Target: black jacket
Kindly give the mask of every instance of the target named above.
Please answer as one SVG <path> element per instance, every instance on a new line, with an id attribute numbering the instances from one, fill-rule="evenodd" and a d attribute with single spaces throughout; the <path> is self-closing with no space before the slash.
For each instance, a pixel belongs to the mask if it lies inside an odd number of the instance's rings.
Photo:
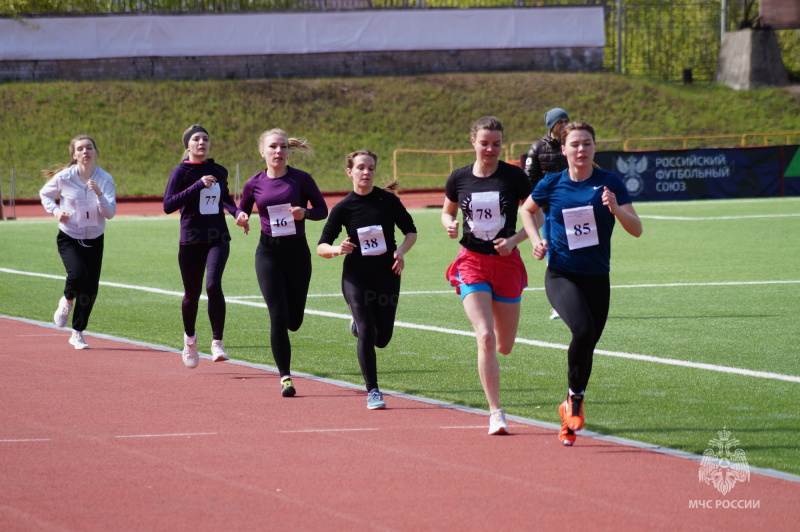
<path id="1" fill-rule="evenodd" d="M 540 140 L 533 143 L 528 151 L 524 169 L 534 187 L 545 174 L 561 172 L 568 167 L 567 158 L 562 154 L 560 141 L 553 139 L 547 134 Z"/>

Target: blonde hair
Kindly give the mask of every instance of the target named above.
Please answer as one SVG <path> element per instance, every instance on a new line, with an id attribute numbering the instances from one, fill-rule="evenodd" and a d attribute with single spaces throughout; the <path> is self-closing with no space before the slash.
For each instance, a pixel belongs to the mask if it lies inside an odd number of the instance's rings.
<path id="1" fill-rule="evenodd" d="M 299 152 L 307 156 L 313 155 L 313 151 L 310 145 L 306 139 L 300 139 L 289 137 L 287 133 L 283 130 L 278 128 L 272 128 L 272 129 L 264 131 L 259 137 L 258 143 L 259 151 L 263 148 L 263 145 L 267 138 L 272 135 L 280 135 L 286 137 L 290 153 Z"/>
<path id="2" fill-rule="evenodd" d="M 97 155 L 100 155 L 95 140 L 90 136 L 86 134 L 81 134 L 76 136 L 70 141 L 69 148 L 71 159 L 70 163 L 60 166 L 54 169 L 42 170 L 43 176 L 48 179 L 67 168 L 77 163 L 75 156 L 75 145 L 82 140 L 90 140 Z"/>

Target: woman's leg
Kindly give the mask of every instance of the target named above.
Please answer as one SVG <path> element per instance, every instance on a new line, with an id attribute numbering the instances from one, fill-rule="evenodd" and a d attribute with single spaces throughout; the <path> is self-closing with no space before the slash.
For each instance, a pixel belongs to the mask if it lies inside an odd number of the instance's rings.
<path id="1" fill-rule="evenodd" d="M 478 351 L 478 370 L 482 386 L 491 410 L 496 410 L 500 408 L 500 377 L 499 364 L 497 358 L 497 340 L 496 336 L 493 309 L 493 303 L 491 293 L 486 291 L 474 291 L 466 295 L 463 300 L 463 306 L 476 334 Z"/>
<path id="2" fill-rule="evenodd" d="M 223 338 L 226 314 L 226 304 L 222 287 L 222 279 L 225 268 L 230 252 L 230 245 L 228 241 L 211 244 L 207 258 L 206 291 L 208 298 L 208 314 L 211 326 L 213 340 L 222 340 Z"/>
<path id="3" fill-rule="evenodd" d="M 288 333 L 289 327 L 289 309 L 286 286 L 287 280 L 281 265 L 281 250 L 260 243 L 257 248 L 255 258 L 255 266 L 259 286 L 268 309 L 270 321 L 270 340 L 273 357 L 281 377 L 290 376 L 291 356 L 291 346 Z"/>
<path id="4" fill-rule="evenodd" d="M 182 315 L 185 334 L 189 336 L 195 336 L 196 320 L 199 302 L 202 291 L 203 282 L 209 246 L 204 244 L 179 245 L 178 261 L 184 287 L 184 296 L 182 302 Z"/>
<path id="5" fill-rule="evenodd" d="M 520 318 L 521 303 L 517 302 L 513 303 L 497 301 L 492 301 L 494 320 L 495 333 L 497 345 L 497 351 L 507 356 L 512 351 L 515 341 Z"/>
<path id="6" fill-rule="evenodd" d="M 375 349 L 377 334 L 375 315 L 368 300 L 369 294 L 375 292 L 370 290 L 364 281 L 364 276 L 358 273 L 352 272 L 345 267 L 342 276 L 342 289 L 344 297 L 349 306 L 358 331 L 357 356 L 367 391 L 378 388 L 378 383 L 376 353 Z"/>

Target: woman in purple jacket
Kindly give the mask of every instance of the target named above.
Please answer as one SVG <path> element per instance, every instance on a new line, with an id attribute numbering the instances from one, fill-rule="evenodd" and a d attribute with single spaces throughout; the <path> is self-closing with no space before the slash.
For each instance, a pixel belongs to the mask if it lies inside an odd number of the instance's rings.
<path id="1" fill-rule="evenodd" d="M 227 180 L 228 174 L 226 169 L 207 157 L 210 146 L 208 131 L 200 125 L 193 125 L 184 132 L 182 139 L 186 149 L 183 162 L 171 172 L 164 196 L 164 211 L 168 214 L 180 209 L 181 223 L 178 260 L 185 291 L 182 303 L 182 313 L 184 328 L 183 362 L 188 368 L 195 368 L 199 362 L 195 325 L 202 288 L 204 274 L 206 274 L 206 290 L 208 298 L 208 311 L 212 332 L 211 354 L 213 362 L 229 360 L 223 342 L 226 307 L 221 281 L 230 250 L 230 238 L 223 209 L 235 217 L 238 209 L 229 193 Z M 244 230 L 246 234 L 249 228 L 246 224 Z"/>
<path id="2" fill-rule="evenodd" d="M 288 331 L 298 331 L 302 324 L 312 269 L 310 252 L 305 235 L 305 220 L 324 220 L 328 214 L 328 207 L 312 175 L 287 165 L 291 151 L 310 153 L 311 149 L 306 141 L 288 137 L 287 133 L 278 128 L 263 132 L 259 139 L 259 150 L 266 163 L 266 168 L 245 182 L 236 224 L 246 227 L 254 204 L 258 210 L 261 222 L 261 235 L 255 258 L 255 267 L 260 288 L 269 312 L 271 349 L 281 378 L 281 395 L 292 398 L 296 392 L 291 377 L 291 348 Z"/>

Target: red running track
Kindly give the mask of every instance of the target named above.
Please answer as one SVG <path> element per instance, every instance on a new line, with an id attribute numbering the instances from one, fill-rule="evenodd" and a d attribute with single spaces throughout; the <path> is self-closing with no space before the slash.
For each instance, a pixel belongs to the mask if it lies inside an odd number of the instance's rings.
<path id="1" fill-rule="evenodd" d="M 722 531 L 797 530 L 800 482 L 754 473 L 725 496 L 699 481 L 697 461 L 580 435 L 574 448 L 561 447 L 554 429 L 511 421 L 511 436 L 487 436 L 487 416 L 387 394 L 388 410 L 368 411 L 363 390 L 296 376 L 297 398 L 279 396 L 279 379 L 274 372 L 238 363 L 213 363 L 204 357 L 195 371 L 184 367 L 179 353 L 86 334 L 91 350 L 76 351 L 67 342 L 69 331 L 31 322 L 0 318 L 2 383 L 0 425 L 0 527 L 4 530 L 312 530 L 316 531 L 535 530 L 717 530 Z M 690 501 L 758 501 L 759 508 L 690 508 Z"/>

